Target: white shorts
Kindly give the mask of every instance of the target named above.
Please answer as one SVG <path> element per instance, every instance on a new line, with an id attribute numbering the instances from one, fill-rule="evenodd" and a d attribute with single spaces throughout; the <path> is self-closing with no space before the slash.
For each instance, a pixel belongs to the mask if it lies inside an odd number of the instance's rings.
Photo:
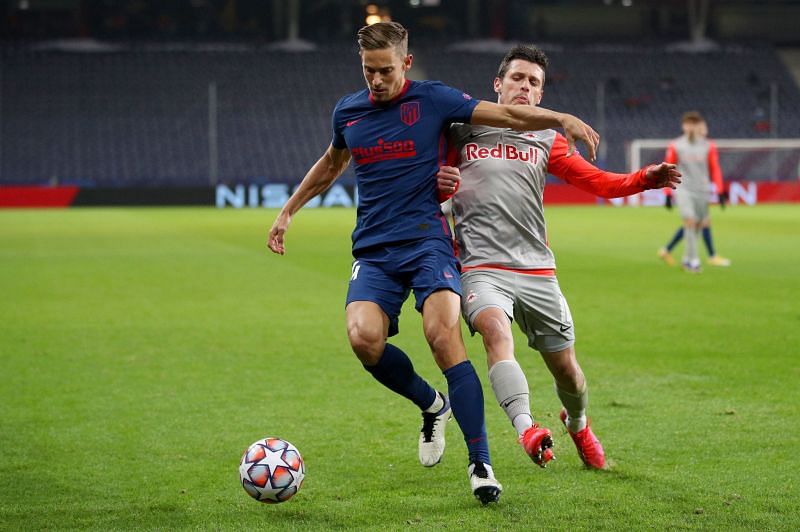
<path id="1" fill-rule="evenodd" d="M 502 309 L 511 321 L 516 320 L 522 332 L 526 334 L 529 346 L 543 353 L 550 353 L 560 351 L 573 345 L 575 338 L 572 317 L 566 300 L 562 294 L 556 277 L 519 273 L 502 270 L 490 270 L 471 270 L 462 274 L 462 312 L 473 336 L 475 332 L 473 325 L 475 319 L 482 310 L 491 307 Z"/>
<path id="2" fill-rule="evenodd" d="M 709 216 L 708 193 L 698 193 L 679 189 L 674 194 L 675 199 L 681 218 L 686 219 L 692 218 L 699 222 L 704 220 Z"/>

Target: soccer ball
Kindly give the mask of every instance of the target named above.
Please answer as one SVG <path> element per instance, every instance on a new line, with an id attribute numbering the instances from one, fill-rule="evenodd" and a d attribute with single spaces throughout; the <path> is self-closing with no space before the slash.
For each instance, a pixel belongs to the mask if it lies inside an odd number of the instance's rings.
<path id="1" fill-rule="evenodd" d="M 240 464 L 239 470 L 241 483 L 245 491 L 256 500 L 266 503 L 278 503 L 286 501 L 296 494 L 302 485 L 305 474 L 305 468 L 303 460 L 299 452 L 295 446 L 284 440 L 272 437 L 268 437 L 257 441 L 250 445 L 243 455 Z"/>

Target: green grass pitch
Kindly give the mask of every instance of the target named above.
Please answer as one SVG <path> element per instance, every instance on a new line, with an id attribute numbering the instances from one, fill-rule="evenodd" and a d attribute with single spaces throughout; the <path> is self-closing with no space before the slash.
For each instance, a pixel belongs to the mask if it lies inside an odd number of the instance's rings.
<path id="1" fill-rule="evenodd" d="M 417 463 L 418 414 L 413 406 L 379 386 L 358 364 L 346 341 L 343 304 L 350 272 L 349 237 L 355 211 L 312 209 L 298 213 L 287 236 L 287 256 L 269 254 L 264 244 L 275 210 L 195 209 L 89 209 L 0 211 L 0 529 L 272 529 L 276 530 L 399 529 L 519 530 L 526 529 L 800 529 L 800 361 L 800 207 L 785 205 L 713 209 L 717 247 L 734 265 L 691 275 L 662 264 L 654 254 L 678 225 L 678 215 L 661 209 L 549 207 L 550 240 L 559 264 L 559 279 L 576 321 L 577 351 L 590 385 L 590 413 L 611 465 L 609 472 L 585 471 L 557 419 L 558 403 L 543 363 L 517 333 L 517 355 L 528 376 L 536 418 L 554 431 L 557 461 L 545 471 L 534 466 L 516 443 L 513 430 L 491 394 L 480 339 L 466 337 L 468 351 L 484 384 L 488 429 L 496 474 L 505 487 L 499 505 L 481 507 L 468 491 L 466 449 L 455 421 L 448 426 L 448 450 L 438 467 L 425 469 Z M 248 444 L 268 434 L 286 438 L 301 450 L 308 470 L 303 490 L 287 504 L 268 506 L 251 500 L 238 484 L 238 460 Z M 411 355 L 419 372 L 439 388 L 446 383 L 430 357 L 411 299 L 404 309 L 397 344 Z"/>

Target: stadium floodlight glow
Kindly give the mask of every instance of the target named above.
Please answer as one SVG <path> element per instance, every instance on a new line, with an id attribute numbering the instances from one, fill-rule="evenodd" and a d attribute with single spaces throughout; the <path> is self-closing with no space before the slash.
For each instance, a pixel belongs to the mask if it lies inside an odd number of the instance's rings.
<path id="1" fill-rule="evenodd" d="M 368 4 L 366 7 L 366 12 L 367 14 L 365 20 L 366 25 L 372 25 L 381 22 L 388 22 L 392 20 L 390 15 L 388 9 L 379 9 L 376 4 Z"/>

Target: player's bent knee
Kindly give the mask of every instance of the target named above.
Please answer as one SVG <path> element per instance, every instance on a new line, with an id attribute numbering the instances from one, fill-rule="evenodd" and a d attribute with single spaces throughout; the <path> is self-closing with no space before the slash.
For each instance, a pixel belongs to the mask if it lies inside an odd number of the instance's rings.
<path id="1" fill-rule="evenodd" d="M 488 347 L 492 347 L 504 345 L 509 342 L 513 341 L 513 337 L 511 331 L 507 318 L 490 317 L 492 318 L 482 320 L 476 323 L 476 330 L 480 333 Z"/>
<path id="2" fill-rule="evenodd" d="M 455 340 L 454 337 L 453 331 L 445 327 L 430 327 L 425 329 L 425 336 L 428 343 L 434 353 L 443 353 L 448 351 Z"/>
<path id="3" fill-rule="evenodd" d="M 463 345 L 463 341 L 460 334 L 460 327 L 453 328 L 441 326 L 443 327 L 436 327 L 426 328 L 425 335 L 438 366 L 444 370 L 466 360 L 466 355 Z"/>
<path id="4" fill-rule="evenodd" d="M 380 358 L 384 349 L 385 343 L 385 338 L 378 329 L 372 330 L 367 327 L 362 327 L 357 323 L 348 324 L 348 337 L 352 350 L 363 364 L 372 365 L 376 364 Z"/>

